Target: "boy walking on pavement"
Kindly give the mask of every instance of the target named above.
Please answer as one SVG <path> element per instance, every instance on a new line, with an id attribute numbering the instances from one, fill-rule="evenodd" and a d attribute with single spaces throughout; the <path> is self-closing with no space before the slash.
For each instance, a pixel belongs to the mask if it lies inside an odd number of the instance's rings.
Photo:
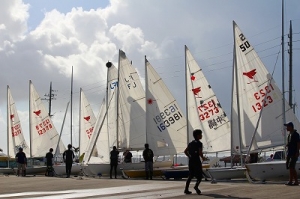
<path id="1" fill-rule="evenodd" d="M 189 159 L 189 176 L 186 182 L 186 184 L 184 192 L 186 194 L 190 194 L 193 192 L 189 191 L 189 186 L 191 181 L 194 176 L 197 180 L 195 185 L 194 188 L 198 195 L 202 194 L 198 187 L 202 179 L 202 172 L 203 174 L 202 168 L 202 164 L 201 159 L 204 160 L 203 153 L 202 151 L 203 147 L 202 143 L 198 140 L 202 139 L 202 131 L 199 129 L 193 130 L 193 134 L 194 140 L 188 144 L 188 145 L 184 152 L 185 154 Z"/>

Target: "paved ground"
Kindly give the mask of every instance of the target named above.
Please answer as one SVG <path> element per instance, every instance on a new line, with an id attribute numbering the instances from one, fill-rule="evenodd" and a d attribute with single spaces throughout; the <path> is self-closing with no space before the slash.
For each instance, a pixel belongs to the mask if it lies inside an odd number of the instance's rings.
<path id="1" fill-rule="evenodd" d="M 193 189 L 194 181 L 192 181 L 190 190 L 194 193 L 190 195 L 183 194 L 185 184 L 185 180 L 170 180 L 156 179 L 152 180 L 132 179 L 109 179 L 105 177 L 101 178 L 74 177 L 70 178 L 62 178 L 39 176 L 20 177 L 12 176 L 0 176 L 0 198 L 81 198 L 103 198 L 108 199 L 131 198 L 184 198 L 235 198 L 248 199 L 253 198 L 257 199 L 262 198 L 290 198 L 300 198 L 300 186 L 285 186 L 283 182 L 268 182 L 265 184 L 251 184 L 245 180 L 239 180 L 223 182 L 219 182 L 216 184 L 212 184 L 208 181 L 204 181 L 199 185 L 202 192 L 201 196 L 197 195 Z"/>

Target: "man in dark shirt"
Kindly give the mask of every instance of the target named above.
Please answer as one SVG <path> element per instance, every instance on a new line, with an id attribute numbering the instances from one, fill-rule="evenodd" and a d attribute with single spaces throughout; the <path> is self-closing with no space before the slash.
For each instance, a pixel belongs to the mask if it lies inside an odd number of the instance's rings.
<path id="1" fill-rule="evenodd" d="M 113 149 L 110 153 L 110 177 L 112 180 L 112 171 L 114 168 L 115 178 L 117 178 L 117 172 L 118 158 L 119 152 L 116 147 L 117 146 L 113 146 Z"/>
<path id="2" fill-rule="evenodd" d="M 20 172 L 21 170 L 22 172 L 22 176 L 26 176 L 26 170 L 27 160 L 26 155 L 23 151 L 23 148 L 19 148 L 19 152 L 16 155 L 16 161 L 18 165 L 17 176 L 19 176 Z"/>
<path id="3" fill-rule="evenodd" d="M 288 170 L 289 168 L 289 181 L 285 184 L 288 185 L 299 185 L 298 179 L 297 172 L 295 168 L 296 163 L 298 159 L 300 146 L 300 140 L 299 135 L 295 129 L 294 130 L 294 126 L 292 122 L 288 122 L 290 123 L 284 124 L 289 132 L 287 143 L 287 153 L 286 166 Z M 293 184 L 293 180 L 294 178 L 295 182 Z"/>
<path id="4" fill-rule="evenodd" d="M 133 157 L 131 152 L 127 149 L 123 154 L 124 158 L 124 162 L 127 163 L 131 163 L 132 161 L 132 157 Z"/>
<path id="5" fill-rule="evenodd" d="M 53 176 L 53 156 L 54 158 L 52 151 L 53 153 L 53 149 L 51 148 L 50 148 L 48 153 L 47 153 L 45 157 L 46 159 L 46 164 L 47 168 L 46 172 L 46 176 L 51 176 L 51 173 Z"/>
<path id="6" fill-rule="evenodd" d="M 187 147 L 184 152 L 185 154 L 189 159 L 189 176 L 186 182 L 186 184 L 184 192 L 186 194 L 190 194 L 193 192 L 189 191 L 189 186 L 191 181 L 194 176 L 197 180 L 195 185 L 194 188 L 199 196 L 201 193 L 198 187 L 202 179 L 202 172 L 203 174 L 202 167 L 202 163 L 200 157 L 204 160 L 203 154 L 202 152 L 203 146 L 201 142 L 198 140 L 202 139 L 202 131 L 198 129 L 197 129 L 193 131 L 193 136 L 195 140 L 189 143 Z"/>
<path id="7" fill-rule="evenodd" d="M 148 179 L 152 180 L 153 174 L 153 159 L 154 155 L 153 151 L 149 148 L 149 144 L 146 143 L 144 146 L 145 146 L 145 148 L 143 152 L 143 156 L 145 163 L 145 167 L 146 179 Z"/>
<path id="8" fill-rule="evenodd" d="M 69 178 L 71 174 L 71 172 L 73 161 L 75 157 L 74 152 L 72 150 L 72 145 L 70 144 L 69 143 L 68 148 L 63 154 L 63 158 L 66 165 L 66 170 L 67 178 Z"/>

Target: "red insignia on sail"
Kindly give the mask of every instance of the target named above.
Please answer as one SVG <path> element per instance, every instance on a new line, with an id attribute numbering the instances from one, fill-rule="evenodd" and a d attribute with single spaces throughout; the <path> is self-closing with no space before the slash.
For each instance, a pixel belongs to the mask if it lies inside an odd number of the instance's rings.
<path id="1" fill-rule="evenodd" d="M 248 78 L 253 79 L 253 81 L 246 84 L 249 84 L 253 82 L 258 82 L 258 81 L 254 79 L 254 75 L 255 76 L 257 72 L 256 73 L 256 69 L 254 69 L 252 70 L 247 72 L 243 72 L 243 75 L 247 76 Z"/>
<path id="2" fill-rule="evenodd" d="M 156 100 L 154 100 L 150 98 L 151 99 L 147 99 L 147 103 L 151 105 L 152 104 L 154 104 L 152 103 Z"/>
<path id="3" fill-rule="evenodd" d="M 12 114 L 11 116 L 10 114 L 10 119 L 13 119 L 14 118 L 14 114 Z"/>
<path id="4" fill-rule="evenodd" d="M 41 110 L 37 110 L 39 111 L 34 111 L 32 112 L 36 114 L 36 116 L 39 116 L 41 112 Z"/>
<path id="5" fill-rule="evenodd" d="M 194 73 L 191 73 L 191 79 L 193 82 L 196 78 L 194 75 Z"/>
<path id="6" fill-rule="evenodd" d="M 88 116 L 84 117 L 85 120 L 88 121 L 90 120 L 90 116 Z"/>
<path id="7" fill-rule="evenodd" d="M 192 89 L 192 91 L 194 94 L 195 95 L 199 95 L 197 94 L 201 91 L 201 87 L 197 87 L 197 88 Z"/>

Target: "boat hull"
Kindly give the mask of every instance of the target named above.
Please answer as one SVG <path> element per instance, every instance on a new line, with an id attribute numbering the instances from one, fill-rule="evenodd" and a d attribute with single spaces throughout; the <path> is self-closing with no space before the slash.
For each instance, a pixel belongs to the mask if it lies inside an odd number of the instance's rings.
<path id="1" fill-rule="evenodd" d="M 0 174 L 6 175 L 10 174 L 14 174 L 14 170 L 11 168 L 0 168 Z"/>
<path id="2" fill-rule="evenodd" d="M 175 167 L 168 169 L 162 171 L 165 179 L 171 179 L 169 178 L 178 179 L 187 178 L 189 176 L 189 172 L 188 165 L 184 165 L 186 166 L 181 166 Z M 209 176 L 206 170 L 206 169 L 210 167 L 210 165 L 208 164 L 203 164 L 202 167 L 203 171 L 205 175 L 205 176 Z"/>
<path id="3" fill-rule="evenodd" d="M 60 164 L 53 165 L 54 170 L 56 175 L 63 176 L 61 175 L 66 175 L 66 167 L 64 163 Z M 81 172 L 81 165 L 78 163 L 74 163 L 72 164 L 71 175 L 79 175 Z"/>
<path id="4" fill-rule="evenodd" d="M 251 179 L 252 180 L 266 181 L 268 180 L 273 181 L 280 180 L 288 180 L 289 178 L 289 170 L 286 169 L 286 163 L 283 159 L 283 161 L 273 161 L 256 163 L 248 164 L 245 165 L 247 169 L 247 173 Z M 299 160 L 296 164 L 296 169 L 298 176 L 299 179 L 300 177 L 300 163 Z"/>
<path id="5" fill-rule="evenodd" d="M 141 170 L 122 170 L 123 174 L 124 177 L 127 178 L 146 178 L 146 173 L 144 169 L 139 169 Z M 162 168 L 157 168 L 153 169 L 153 177 L 159 177 L 163 176 Z"/>
<path id="6" fill-rule="evenodd" d="M 110 171 L 110 164 L 108 163 L 102 163 L 104 164 L 96 163 L 88 163 L 88 168 L 92 174 L 97 175 L 109 175 Z M 139 162 L 137 163 L 121 163 L 118 165 L 117 174 L 119 175 L 123 175 L 122 170 L 141 170 L 145 168 L 145 163 L 143 162 Z M 158 161 L 153 163 L 153 168 L 170 167 L 172 166 L 172 161 Z"/>
<path id="7" fill-rule="evenodd" d="M 163 170 L 162 172 L 164 176 L 165 179 L 169 179 L 171 178 L 178 179 L 187 178 L 189 174 L 189 170 L 187 169 L 166 169 L 168 170 Z"/>
<path id="8" fill-rule="evenodd" d="M 221 180 L 226 180 L 237 179 L 246 178 L 246 173 L 245 175 L 246 169 L 247 168 L 241 167 L 234 167 L 232 168 L 228 167 L 224 167 L 222 168 L 210 168 L 206 169 L 207 173 L 208 173 L 212 180 L 212 181 Z"/>

